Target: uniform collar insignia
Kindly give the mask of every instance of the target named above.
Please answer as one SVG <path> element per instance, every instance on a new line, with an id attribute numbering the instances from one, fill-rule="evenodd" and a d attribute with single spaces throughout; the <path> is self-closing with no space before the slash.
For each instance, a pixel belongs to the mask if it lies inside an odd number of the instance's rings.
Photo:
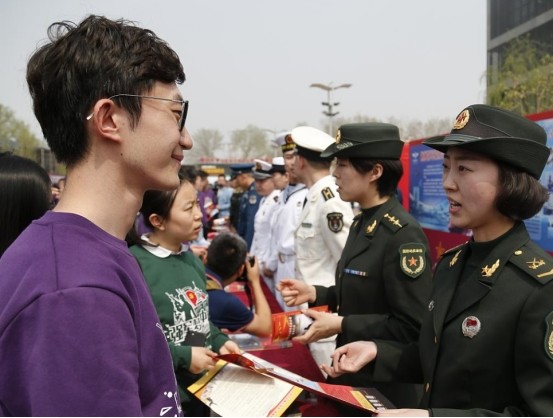
<path id="1" fill-rule="evenodd" d="M 495 263 L 490 267 L 487 265 L 482 268 L 482 276 L 485 277 L 491 277 L 495 272 L 499 266 L 500 265 L 500 261 L 498 258 Z"/>
<path id="2" fill-rule="evenodd" d="M 460 253 L 461 255 L 462 250 L 459 250 L 454 256 L 450 262 L 449 265 L 450 267 L 454 267 L 452 266 L 455 265 L 458 260 Z"/>
<path id="3" fill-rule="evenodd" d="M 377 223 L 375 219 L 373 222 L 373 223 L 368 226 L 366 230 L 366 233 L 369 234 L 373 232 L 375 228 Z"/>

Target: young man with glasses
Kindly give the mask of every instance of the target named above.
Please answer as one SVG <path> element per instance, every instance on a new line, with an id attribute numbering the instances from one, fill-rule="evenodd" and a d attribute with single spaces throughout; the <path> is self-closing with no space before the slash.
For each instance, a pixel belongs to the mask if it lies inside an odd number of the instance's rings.
<path id="1" fill-rule="evenodd" d="M 49 27 L 49 41 L 35 52 L 28 63 L 27 76 L 35 113 L 50 147 L 59 161 L 67 165 L 67 181 L 64 193 L 55 209 L 33 223 L 6 252 L 0 262 L 0 415 L 30 416 L 179 415 L 180 405 L 170 352 L 138 264 L 127 248 L 124 237 L 131 228 L 145 191 L 150 189 L 171 190 L 179 185 L 178 175 L 184 151 L 193 145 L 185 126 L 188 102 L 183 100 L 177 86 L 186 79 L 178 55 L 152 32 L 121 20 L 116 21 L 90 15 L 79 24 L 60 22 Z"/>

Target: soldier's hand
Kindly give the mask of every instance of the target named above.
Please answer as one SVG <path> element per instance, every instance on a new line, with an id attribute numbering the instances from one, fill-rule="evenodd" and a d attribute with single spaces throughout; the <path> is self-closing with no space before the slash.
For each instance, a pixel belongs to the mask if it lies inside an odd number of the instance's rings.
<path id="1" fill-rule="evenodd" d="M 296 306 L 307 302 L 311 303 L 316 300 L 316 290 L 314 286 L 308 284 L 301 280 L 293 279 L 284 279 L 276 285 L 276 289 L 280 292 L 283 299 L 287 306 Z"/>
<path id="2" fill-rule="evenodd" d="M 375 359 L 377 355 L 377 347 L 375 343 L 371 341 L 357 341 L 337 348 L 331 357 L 332 359 L 332 366 L 323 365 L 320 366 L 325 373 L 332 377 L 337 377 L 345 373 L 353 373 L 357 372 L 363 367 Z"/>
<path id="3" fill-rule="evenodd" d="M 313 319 L 313 323 L 309 326 L 307 330 L 303 335 L 294 338 L 292 339 L 303 344 L 311 343 L 335 335 L 341 331 L 341 326 L 343 317 L 329 313 L 312 310 L 307 310 L 302 312 Z"/>

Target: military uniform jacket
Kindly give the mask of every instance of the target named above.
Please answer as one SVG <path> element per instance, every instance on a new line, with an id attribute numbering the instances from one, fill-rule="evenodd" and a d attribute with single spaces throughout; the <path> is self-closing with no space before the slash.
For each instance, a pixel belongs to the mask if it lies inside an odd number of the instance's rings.
<path id="1" fill-rule="evenodd" d="M 417 341 L 420 325 L 429 300 L 431 289 L 431 268 L 426 237 L 417 221 L 407 213 L 395 197 L 391 197 L 371 216 L 366 216 L 363 212 L 355 217 L 346 245 L 336 269 L 336 285 L 328 288 L 316 286 L 317 296 L 316 305 L 328 304 L 330 308 L 345 317 L 342 324 L 342 333 L 338 335 L 337 345 L 340 346 L 353 341 L 380 338 L 404 342 Z"/>
<path id="2" fill-rule="evenodd" d="M 337 335 L 337 347 L 360 340 L 384 339 L 405 342 L 416 342 L 431 292 L 431 267 L 426 236 L 417 221 L 407 213 L 396 197 L 392 197 L 375 210 L 365 210 L 354 219 L 347 242 L 336 270 L 336 285 L 329 288 L 316 286 L 317 296 L 315 305 L 327 304 L 343 318 L 342 332 Z M 422 388 L 411 384 L 377 382 L 370 374 L 370 365 L 353 374 L 346 374 L 328 381 L 332 383 L 361 387 L 374 386 L 399 407 L 414 407 L 419 405 Z"/>
<path id="3" fill-rule="evenodd" d="M 299 183 L 294 185 L 288 185 L 281 193 L 277 208 L 275 208 L 275 216 L 273 219 L 273 225 L 271 239 L 273 242 L 271 249 L 271 255 L 267 263 L 267 267 L 273 271 L 277 270 L 279 255 L 281 259 L 292 259 L 295 264 L 294 233 L 298 225 L 303 206 L 303 202 L 307 193 L 307 189 L 304 184 Z"/>
<path id="4" fill-rule="evenodd" d="M 337 187 L 331 175 L 319 179 L 308 191 L 303 209 L 295 235 L 296 262 L 297 278 L 303 280 L 312 285 L 331 286 L 335 283 L 335 273 L 337 264 L 345 244 L 353 217 L 351 204 L 342 200 L 337 193 Z"/>
<path id="5" fill-rule="evenodd" d="M 265 264 L 269 256 L 271 239 L 271 221 L 272 215 L 278 203 L 280 192 L 279 190 L 275 190 L 267 196 L 262 198 L 257 212 L 254 219 L 254 235 L 251 248 L 250 253 L 258 258 L 259 262 Z"/>
<path id="6" fill-rule="evenodd" d="M 255 188 L 255 182 L 253 182 L 243 194 L 240 201 L 239 218 L 237 229 L 238 234 L 245 240 L 248 246 L 248 251 L 251 247 L 254 233 L 254 218 L 260 203 L 260 197 Z"/>
<path id="7" fill-rule="evenodd" d="M 487 415 L 497 414 L 514 415 L 553 416 L 553 261 L 551 256 L 531 241 L 523 223 L 519 223 L 510 232 L 499 238 L 483 261 L 460 283 L 468 251 L 468 244 L 450 250 L 444 254 L 437 267 L 432 297 L 428 307 L 429 315 L 422 326 L 419 347 L 425 390 L 422 407 L 431 408 L 434 416 Z M 389 374 L 394 365 L 408 364 L 415 350 L 395 351 L 381 348 L 380 343 L 375 371 Z"/>

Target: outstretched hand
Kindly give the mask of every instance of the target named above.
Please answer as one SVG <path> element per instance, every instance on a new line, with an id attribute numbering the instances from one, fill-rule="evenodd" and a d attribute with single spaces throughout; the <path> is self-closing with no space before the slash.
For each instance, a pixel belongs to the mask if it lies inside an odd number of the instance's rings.
<path id="1" fill-rule="evenodd" d="M 294 279 L 288 278 L 290 279 L 284 279 L 276 285 L 276 289 L 280 292 L 283 299 L 287 306 L 297 306 L 305 303 L 314 302 L 316 299 L 316 291 L 314 287 L 301 280 Z"/>
<path id="2" fill-rule="evenodd" d="M 304 334 L 293 339 L 303 344 L 311 343 L 335 335 L 341 331 L 341 326 L 343 317 L 326 312 L 322 312 L 315 310 L 308 309 L 303 313 L 313 319 L 313 321 Z"/>
<path id="3" fill-rule="evenodd" d="M 357 341 L 337 348 L 332 355 L 332 366 L 321 365 L 321 369 L 327 374 L 332 377 L 337 377 L 346 373 L 354 373 L 358 371 L 376 358 L 377 354 L 377 347 L 375 343 L 371 341 Z"/>

